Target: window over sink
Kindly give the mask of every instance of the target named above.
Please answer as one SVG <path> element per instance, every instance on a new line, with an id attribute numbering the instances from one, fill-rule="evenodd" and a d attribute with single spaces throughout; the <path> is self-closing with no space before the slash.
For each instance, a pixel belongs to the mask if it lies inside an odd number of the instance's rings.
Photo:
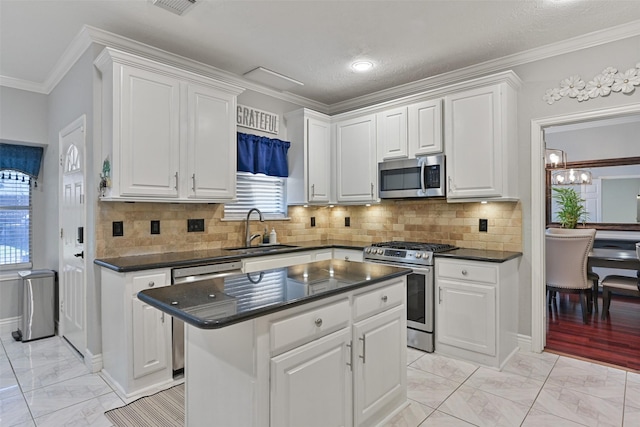
<path id="1" fill-rule="evenodd" d="M 12 269 L 29 268 L 31 264 L 31 248 L 32 238 L 31 215 L 32 206 L 31 197 L 31 178 L 26 174 L 13 170 L 4 170 L 0 176 L 0 269 Z"/>
<path id="2" fill-rule="evenodd" d="M 286 178 L 269 176 L 262 174 L 254 174 L 246 172 L 238 172 L 236 187 L 237 201 L 232 203 L 226 203 L 224 207 L 224 220 L 245 220 L 248 211 L 252 208 L 258 208 L 263 214 L 266 219 L 283 219 L 287 217 L 286 189 Z"/>

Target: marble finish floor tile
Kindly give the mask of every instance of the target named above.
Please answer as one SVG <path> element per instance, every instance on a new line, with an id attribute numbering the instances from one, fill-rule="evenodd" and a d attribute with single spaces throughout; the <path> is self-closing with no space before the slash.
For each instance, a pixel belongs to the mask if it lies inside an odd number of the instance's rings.
<path id="1" fill-rule="evenodd" d="M 481 367 L 473 373 L 464 384 L 493 394 L 528 406 L 532 405 L 545 382 L 523 376 L 506 372 L 495 371 L 489 368 Z"/>
<path id="2" fill-rule="evenodd" d="M 428 419 L 419 426 L 421 427 L 473 427 L 474 425 L 460 419 L 439 411 L 435 411 L 427 418 Z"/>
<path id="3" fill-rule="evenodd" d="M 461 385 L 438 409 L 438 410 L 478 426 L 496 427 L 500 426 L 511 427 L 520 425 L 529 411 L 530 407 L 465 385 Z"/>
<path id="4" fill-rule="evenodd" d="M 21 392 L 15 375 L 12 367 L 8 359 L 4 360 L 0 360 L 0 396 L 4 397 L 8 397 L 12 395 L 18 394 Z"/>
<path id="5" fill-rule="evenodd" d="M 546 380 L 558 359 L 560 356 L 549 353 L 536 353 L 519 351 L 513 356 L 505 366 L 502 371 L 511 373 L 542 381 Z"/>
<path id="6" fill-rule="evenodd" d="M 5 427 L 21 426 L 33 421 L 31 415 L 24 397 L 22 394 L 19 394 L 0 399 L 0 426 Z"/>
<path id="7" fill-rule="evenodd" d="M 423 356 L 411 364 L 410 366 L 448 379 L 460 383 L 464 382 L 479 366 L 466 362 L 460 361 L 446 357 L 431 353 L 428 353 Z"/>
<path id="8" fill-rule="evenodd" d="M 10 358 L 15 369 L 33 369 L 45 364 L 72 359 L 78 361 L 82 360 L 75 350 L 65 341 L 55 337 L 51 339 L 39 340 L 25 343 L 17 342 L 5 346 L 9 358 Z"/>
<path id="9" fill-rule="evenodd" d="M 425 352 L 412 348 L 408 347 L 407 350 L 407 365 L 409 365 L 414 362 L 418 359 L 426 354 Z"/>
<path id="10" fill-rule="evenodd" d="M 410 401 L 408 406 L 403 411 L 392 418 L 389 422 L 384 424 L 384 427 L 417 427 L 435 410 L 433 409 L 414 401 Z"/>
<path id="11" fill-rule="evenodd" d="M 432 408 L 436 408 L 450 396 L 460 385 L 460 383 L 417 369 L 409 367 L 407 370 L 407 397 L 410 399 L 428 406 Z"/>
<path id="12" fill-rule="evenodd" d="M 560 357 L 549 377 L 546 384 L 577 391 L 616 402 L 623 403 L 625 390 L 626 376 L 626 371 L 598 364 L 565 357 Z"/>
<path id="13" fill-rule="evenodd" d="M 623 406 L 622 402 L 615 402 L 570 389 L 547 384 L 546 383 L 541 392 L 533 405 L 533 409 L 551 414 L 578 423 L 588 426 L 618 426 L 622 425 L 623 412 Z"/>
<path id="14" fill-rule="evenodd" d="M 23 392 L 29 391 L 57 383 L 73 378 L 88 374 L 89 372 L 85 365 L 75 358 L 67 358 L 69 359 L 56 360 L 50 363 L 40 365 L 32 369 L 26 368 L 15 369 L 15 373 Z"/>
<path id="15" fill-rule="evenodd" d="M 625 406 L 630 406 L 635 408 L 640 409 L 640 374 L 636 373 L 628 372 L 627 377 L 625 399 Z"/>
<path id="16" fill-rule="evenodd" d="M 95 374 L 90 374 L 68 380 L 28 392 L 24 394 L 27 403 L 34 418 L 38 418 L 56 411 L 112 392 L 113 391 L 99 375 Z"/>
<path id="17" fill-rule="evenodd" d="M 540 427 L 544 426 L 563 427 L 583 427 L 584 425 L 544 412 L 538 410 L 532 409 L 528 414 L 523 423 L 521 427 Z"/>
<path id="18" fill-rule="evenodd" d="M 640 409 L 635 407 L 625 406 L 624 412 L 623 427 L 635 427 L 640 426 Z"/>
<path id="19" fill-rule="evenodd" d="M 79 403 L 44 416 L 35 419 L 38 427 L 54 427 L 71 425 L 76 426 L 109 427 L 113 424 L 105 417 L 104 412 L 124 405 L 124 402 L 113 392 L 92 399 L 81 403 Z"/>

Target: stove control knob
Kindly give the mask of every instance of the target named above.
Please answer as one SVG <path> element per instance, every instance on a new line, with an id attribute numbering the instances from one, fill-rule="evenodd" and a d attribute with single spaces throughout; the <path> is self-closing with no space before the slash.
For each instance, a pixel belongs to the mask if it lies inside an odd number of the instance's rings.
<path id="1" fill-rule="evenodd" d="M 382 249 L 378 249 L 377 252 L 378 255 L 383 255 L 384 251 Z"/>
<path id="2" fill-rule="evenodd" d="M 369 254 L 371 251 L 371 249 L 369 248 L 365 248 L 364 252 L 367 254 Z"/>
<path id="3" fill-rule="evenodd" d="M 420 259 L 422 256 L 423 255 L 419 252 L 416 252 L 415 254 L 415 258 Z"/>

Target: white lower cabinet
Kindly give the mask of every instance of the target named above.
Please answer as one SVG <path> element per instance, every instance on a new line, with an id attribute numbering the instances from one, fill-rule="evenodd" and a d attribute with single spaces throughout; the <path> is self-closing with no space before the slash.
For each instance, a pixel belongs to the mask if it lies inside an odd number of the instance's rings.
<path id="1" fill-rule="evenodd" d="M 403 398 L 406 388 L 406 350 L 406 326 L 404 306 L 399 306 L 354 324 L 354 347 L 355 351 L 353 364 L 354 370 L 354 424 L 358 426 L 374 424 L 375 417 L 385 412 L 384 408 L 391 409 Z"/>
<path id="2" fill-rule="evenodd" d="M 352 425 L 351 401 L 350 354 L 351 333 L 348 327 L 339 331 L 287 352 L 272 359 L 271 364 L 271 426 L 296 427 L 300 426 L 317 427 L 336 427 Z"/>
<path id="3" fill-rule="evenodd" d="M 406 406 L 406 279 L 401 277 L 238 324 L 216 330 L 203 330 L 187 325 L 185 382 L 187 398 L 186 417 L 188 427 L 208 425 L 267 427 L 308 426 L 327 427 L 372 426 L 382 424 Z"/>
<path id="4" fill-rule="evenodd" d="M 436 352 L 493 367 L 502 368 L 517 348 L 518 318 L 517 314 L 518 298 L 518 258 L 499 263 L 474 261 L 469 260 L 436 258 L 435 268 L 437 293 L 436 314 Z"/>
<path id="5" fill-rule="evenodd" d="M 338 248 L 333 248 L 333 259 L 349 261 L 363 262 L 363 251 L 361 250 L 350 249 Z"/>
<path id="6" fill-rule="evenodd" d="M 170 285 L 170 270 L 165 269 L 120 273 L 103 268 L 101 274 L 103 374 L 127 397 L 136 396 L 153 387 L 173 382 L 173 375 L 171 357 L 171 317 L 139 300 L 136 296 L 138 292 L 144 289 L 161 287 Z"/>
<path id="7" fill-rule="evenodd" d="M 171 344 L 171 337 L 167 335 L 167 330 L 166 323 L 171 324 L 171 317 L 165 314 L 134 297 L 132 301 L 133 359 L 133 378 L 136 379 L 152 373 L 166 369 L 170 362 L 166 350 Z"/>

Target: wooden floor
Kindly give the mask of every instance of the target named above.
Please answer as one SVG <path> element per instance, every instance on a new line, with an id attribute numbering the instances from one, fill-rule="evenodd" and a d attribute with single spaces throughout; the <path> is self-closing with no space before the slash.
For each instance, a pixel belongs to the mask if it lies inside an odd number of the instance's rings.
<path id="1" fill-rule="evenodd" d="M 592 313 L 586 326 L 582 321 L 582 313 L 577 295 L 565 294 L 559 294 L 559 309 L 549 306 L 547 329 L 546 350 L 602 362 L 633 370 L 640 371 L 640 298 L 613 296 L 611 304 L 609 318 L 601 321 L 602 297 L 599 298 L 599 313 Z"/>

